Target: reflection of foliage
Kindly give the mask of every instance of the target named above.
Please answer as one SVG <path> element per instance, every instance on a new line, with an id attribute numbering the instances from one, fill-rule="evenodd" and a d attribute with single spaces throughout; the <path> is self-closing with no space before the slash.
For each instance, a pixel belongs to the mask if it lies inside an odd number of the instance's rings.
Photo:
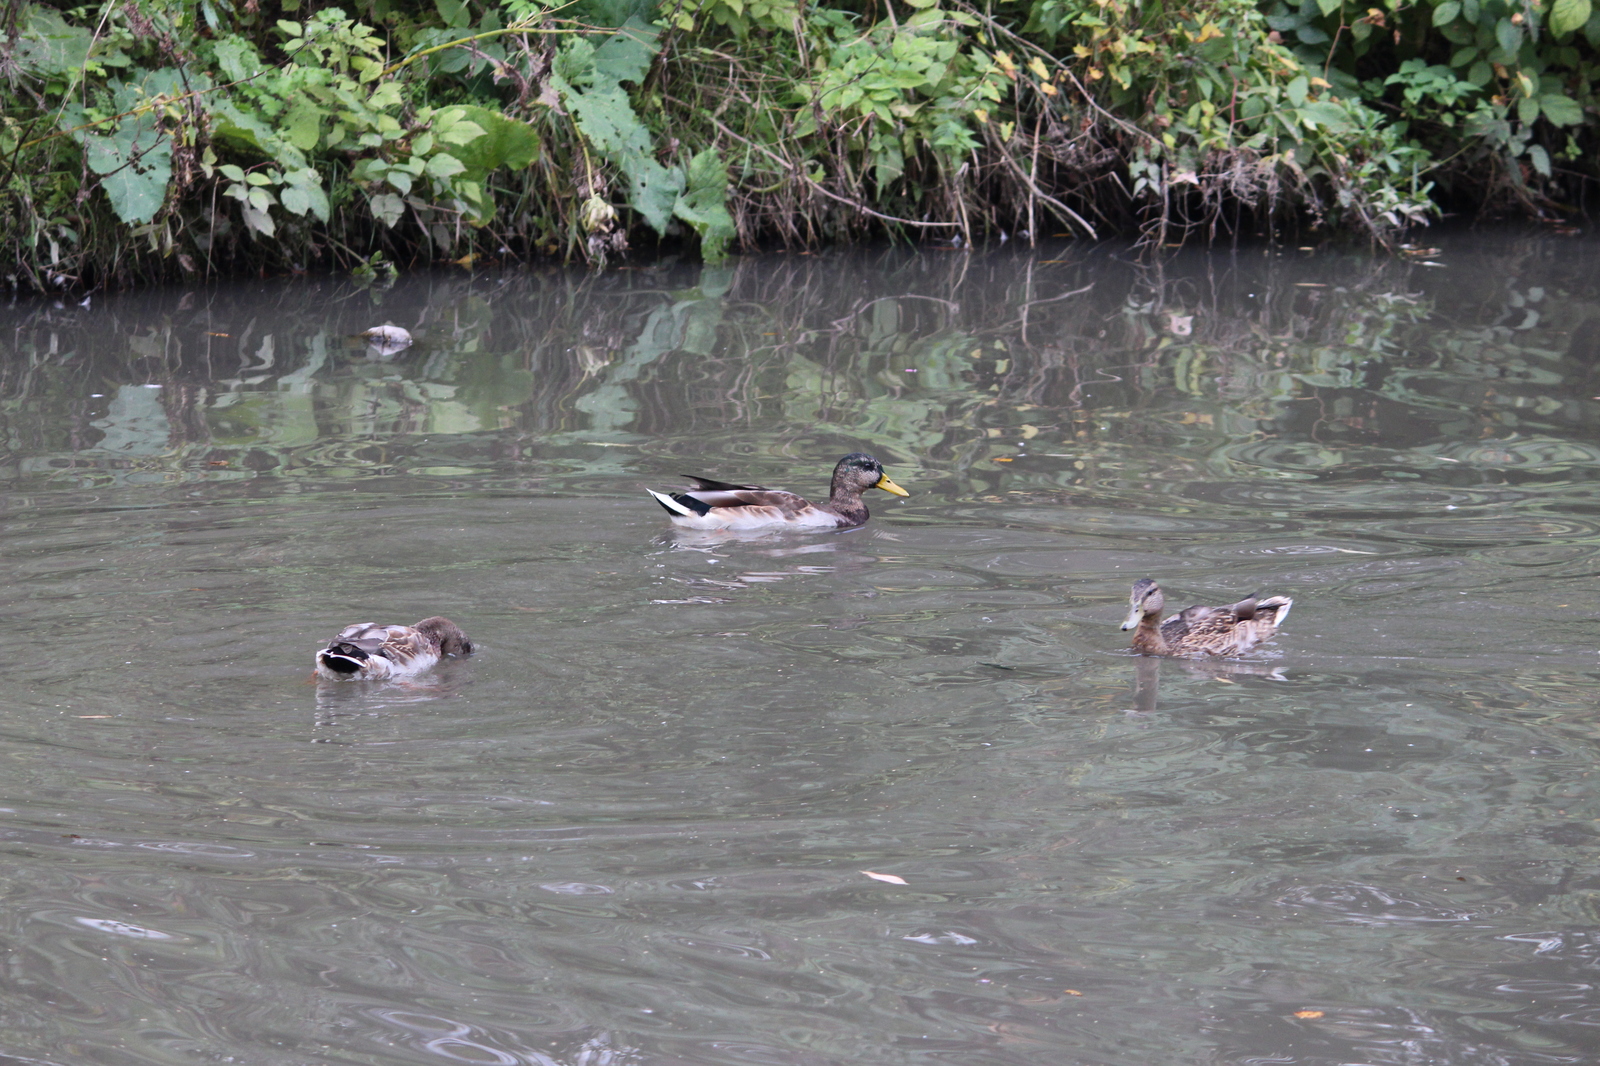
<path id="1" fill-rule="evenodd" d="M 1561 293 L 1531 248 L 1506 270 L 1430 294 L 1431 275 L 1399 263 L 1319 262 L 1318 282 L 1302 282 L 1292 265 L 1123 267 L 1086 254 L 1071 262 L 885 254 L 875 259 L 749 261 L 727 268 L 578 280 L 559 275 L 501 283 L 408 282 L 349 301 L 350 289 L 323 290 L 345 319 L 330 320 L 303 288 L 285 288 L 270 312 L 218 293 L 205 305 L 111 304 L 123 338 L 105 358 L 93 354 L 106 341 L 67 310 L 43 309 L 11 331 L 0 380 L 13 479 L 161 471 L 172 477 L 456 470 L 513 473 L 547 464 L 599 474 L 651 474 L 723 462 L 746 477 L 778 480 L 858 446 L 949 473 L 963 494 L 1050 493 L 1157 478 L 1178 491 L 1213 475 L 1312 480 L 1382 477 L 1552 477 L 1591 460 L 1589 381 L 1600 354 L 1584 347 L 1600 314 L 1594 294 Z M 350 337 L 387 308 L 404 309 L 420 343 L 389 361 L 372 361 Z M 120 391 L 156 385 L 163 421 L 112 412 Z M 144 433 L 136 450 L 107 451 L 107 434 L 125 443 Z"/>

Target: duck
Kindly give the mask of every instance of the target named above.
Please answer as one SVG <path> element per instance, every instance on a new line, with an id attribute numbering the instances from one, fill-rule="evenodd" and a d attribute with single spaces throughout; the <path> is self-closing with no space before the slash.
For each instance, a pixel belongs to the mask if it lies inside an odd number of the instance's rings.
<path id="1" fill-rule="evenodd" d="M 436 664 L 444 656 L 464 657 L 473 653 L 473 646 L 455 622 L 435 615 L 413 625 L 382 625 L 366 622 L 348 626 L 316 655 L 316 676 L 330 680 L 374 680 L 407 677 L 423 672 Z"/>
<path id="2" fill-rule="evenodd" d="M 878 458 L 859 452 L 843 456 L 834 467 L 828 501 L 817 505 L 787 490 L 728 483 L 686 474 L 694 488 L 684 492 L 667 494 L 646 489 L 668 513 L 673 523 L 682 528 L 739 530 L 780 528 L 837 530 L 862 526 L 870 516 L 861 494 L 875 487 L 904 498 L 911 495 L 889 478 Z"/>
<path id="3" fill-rule="evenodd" d="M 1238 656 L 1272 638 L 1288 616 L 1293 603 L 1290 597 L 1278 595 L 1261 599 L 1254 593 L 1235 603 L 1224 606 L 1191 606 L 1162 623 L 1164 595 L 1154 580 L 1143 577 L 1132 586 L 1129 615 L 1121 627 L 1123 631 L 1134 630 L 1132 648 L 1143 655 L 1193 658 Z"/>

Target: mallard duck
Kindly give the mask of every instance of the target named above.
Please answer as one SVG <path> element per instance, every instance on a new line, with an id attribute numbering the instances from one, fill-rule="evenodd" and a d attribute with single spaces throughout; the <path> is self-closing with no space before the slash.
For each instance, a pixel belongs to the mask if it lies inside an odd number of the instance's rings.
<path id="1" fill-rule="evenodd" d="M 911 495 L 889 479 L 878 459 L 863 453 L 853 453 L 842 458 L 834 468 L 829 500 L 817 505 L 785 490 L 733 484 L 683 474 L 695 484 L 691 491 L 669 494 L 647 490 L 671 516 L 672 523 L 685 528 L 742 530 L 769 527 L 786 527 L 808 529 L 837 529 L 861 526 L 870 515 L 861 497 L 869 489 L 878 488 L 902 497 Z"/>
<path id="2" fill-rule="evenodd" d="M 1153 580 L 1146 578 L 1133 584 L 1128 615 L 1121 629 L 1135 631 L 1131 646 L 1141 654 L 1179 657 L 1236 656 L 1271 638 L 1288 616 L 1293 600 L 1286 596 L 1273 596 L 1262 600 L 1253 594 L 1231 605 L 1213 607 L 1191 606 L 1163 623 L 1160 618 L 1165 604 L 1162 592 Z"/>
<path id="3" fill-rule="evenodd" d="M 468 656 L 474 647 L 456 624 L 449 619 L 435 616 L 421 620 L 413 626 L 360 623 L 347 627 L 316 655 L 316 675 L 331 680 L 374 680 L 409 676 L 427 670 L 445 656 Z"/>

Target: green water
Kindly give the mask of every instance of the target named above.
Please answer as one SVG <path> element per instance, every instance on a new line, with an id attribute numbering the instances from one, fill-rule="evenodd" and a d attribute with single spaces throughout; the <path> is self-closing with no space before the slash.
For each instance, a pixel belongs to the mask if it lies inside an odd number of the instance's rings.
<path id="1" fill-rule="evenodd" d="M 0 704 L 0 1064 L 473 1064 L 544 1066 L 1380 1064 L 1523 1066 L 1593 1062 L 1600 1044 L 1597 563 L 1600 559 L 1600 252 L 1591 240 L 1493 235 L 1394 260 L 1292 248 L 1180 257 L 1156 267 L 1085 247 L 759 257 L 719 270 L 667 263 L 596 277 L 558 271 L 407 278 L 388 290 L 313 279 L 9 306 L 0 313 L 0 534 L 7 682 Z M 676 534 L 643 489 L 681 487 L 683 472 L 820 493 L 838 456 L 871 451 L 912 498 L 871 493 L 872 522 L 850 533 L 734 538 Z M 1296 605 L 1277 642 L 1231 664 L 1134 659 L 1119 628 L 1133 579 L 1158 578 L 1174 606 L 1285 592 Z M 406 684 L 313 684 L 311 653 L 347 623 L 412 621 L 437 612 L 459 621 L 481 651 Z M 386 357 L 351 336 L 386 321 L 413 331 L 416 344 Z"/>

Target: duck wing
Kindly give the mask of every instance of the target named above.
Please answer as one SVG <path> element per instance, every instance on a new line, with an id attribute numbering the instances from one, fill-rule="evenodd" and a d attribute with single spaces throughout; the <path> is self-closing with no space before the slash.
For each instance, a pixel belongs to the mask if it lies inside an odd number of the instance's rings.
<path id="1" fill-rule="evenodd" d="M 834 512 L 814 505 L 798 495 L 783 490 L 748 487 L 736 487 L 728 489 L 696 490 L 668 495 L 647 490 L 672 516 L 675 523 L 686 528 L 723 529 L 752 529 L 780 526 L 811 528 L 835 528 L 850 523 Z"/>
<path id="2" fill-rule="evenodd" d="M 1177 649 L 1195 633 L 1208 628 L 1214 608 L 1196 605 L 1185 609 L 1181 612 L 1163 621 L 1160 626 L 1161 635 L 1168 645 Z"/>
<path id="3" fill-rule="evenodd" d="M 427 635 L 410 626 L 397 625 L 386 627 L 387 633 L 377 653 L 403 667 L 412 664 L 425 657 L 431 660 L 438 658 L 438 646 Z"/>
<path id="4" fill-rule="evenodd" d="M 1287 596 L 1276 596 L 1260 599 L 1253 595 L 1234 604 L 1220 607 L 1190 607 L 1179 616 L 1184 625 L 1184 632 L 1177 639 L 1167 638 L 1180 654 L 1230 657 L 1243 654 L 1272 637 L 1287 617 L 1293 601 Z M 1164 625 L 1163 636 L 1168 636 Z"/>
<path id="5" fill-rule="evenodd" d="M 784 491 L 782 490 L 770 490 L 762 486 L 733 484 L 693 475 L 682 474 L 681 476 L 693 483 L 693 489 L 699 491 L 716 492 L 721 491 Z"/>
<path id="6" fill-rule="evenodd" d="M 331 653 L 349 655 L 357 659 L 365 659 L 378 652 L 389 638 L 390 627 L 368 622 L 346 627 L 330 642 L 326 650 Z"/>
<path id="7" fill-rule="evenodd" d="M 732 487 L 727 489 L 697 490 L 682 494 L 697 500 L 706 506 L 713 509 L 753 507 L 775 508 L 786 514 L 795 513 L 810 507 L 810 503 L 796 494 L 783 490 L 748 487 Z"/>

